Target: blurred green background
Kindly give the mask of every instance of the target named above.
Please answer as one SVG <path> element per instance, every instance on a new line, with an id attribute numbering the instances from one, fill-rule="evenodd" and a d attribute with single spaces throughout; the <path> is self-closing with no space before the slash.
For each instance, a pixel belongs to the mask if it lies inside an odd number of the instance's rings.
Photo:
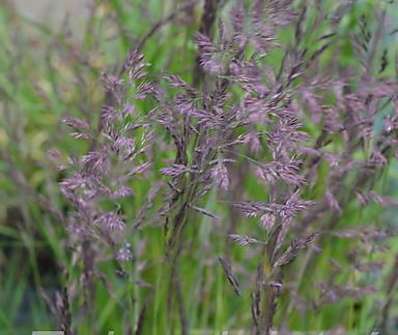
<path id="1" fill-rule="evenodd" d="M 83 154 L 87 149 L 86 145 L 70 137 L 60 121 L 65 115 L 79 116 L 95 126 L 105 96 L 100 79 L 102 71 L 115 73 L 131 48 L 160 20 L 173 12 L 182 1 L 178 0 L 37 1 L 29 0 L 0 0 L 0 281 L 0 334 L 28 334 L 32 331 L 55 329 L 56 323 L 43 297 L 54 298 L 64 284 L 63 267 L 76 279 L 79 275 L 79 261 L 74 260 L 65 246 L 66 232 L 56 215 L 57 211 L 68 211 L 58 189 L 58 183 L 62 178 L 47 154 L 50 149 L 58 148 L 65 156 Z M 214 191 L 202 206 L 224 218 L 218 223 L 205 216 L 196 215 L 186 233 L 190 245 L 190 254 L 184 255 L 182 260 L 183 292 L 192 329 L 210 329 L 215 335 L 226 329 L 245 329 L 251 324 L 250 290 L 255 272 L 256 263 L 251 252 L 238 247 L 233 248 L 234 269 L 242 281 L 243 295 L 238 298 L 227 283 L 217 258 L 224 253 L 228 225 L 222 222 L 231 220 L 231 214 L 225 206 L 218 205 Z M 140 261 L 131 268 L 134 278 L 146 284 L 138 290 L 133 282 L 116 276 L 114 266 L 105 260 L 98 271 L 107 279 L 102 282 L 98 280 L 94 310 L 74 320 L 80 334 L 105 334 L 109 329 L 123 335 L 136 324 L 141 308 L 133 308 L 132 296 L 136 307 L 148 306 L 144 334 L 167 334 L 168 325 L 167 286 L 164 282 L 163 253 L 163 231 L 160 222 L 151 222 L 129 238 Z M 385 298 L 385 281 L 394 266 L 395 256 L 398 252 L 398 238 L 389 239 L 390 249 L 383 253 L 369 252 L 369 261 L 383 260 L 386 264 L 381 271 L 358 273 L 348 267 L 339 274 L 340 283 L 376 283 L 379 293 L 329 305 L 310 315 L 301 316 L 297 311 L 288 315 L 292 329 L 305 331 L 341 328 L 342 334 L 368 334 L 378 319 L 378 308 Z M 175 73 L 191 83 L 196 54 L 193 37 L 199 26 L 202 10 L 201 2 L 162 27 L 145 44 L 143 50 L 151 75 L 162 73 Z M 385 75 L 396 78 L 396 34 L 392 33 L 398 20 L 398 7 L 388 1 L 358 1 L 338 27 L 340 36 L 338 45 L 328 50 L 321 58 L 326 64 L 331 57 L 339 57 L 342 65 L 354 68 L 357 64 L 349 33 L 360 31 L 360 16 L 369 17 L 370 29 L 375 8 L 389 6 L 386 32 L 378 52 L 379 59 L 387 48 L 389 61 Z M 338 222 L 341 227 L 372 223 L 397 228 L 397 209 L 385 210 L 375 206 L 363 210 L 353 204 L 347 207 Z M 147 177 L 134 181 L 134 201 L 123 205 L 131 223 L 145 202 L 148 190 L 161 178 L 158 172 L 164 161 L 173 157 L 173 152 L 161 149 L 154 153 L 154 169 Z M 329 275 L 332 258 L 344 266 L 349 251 L 356 246 L 350 242 L 335 239 L 326 244 L 311 271 L 311 277 L 322 279 Z M 397 197 L 398 170 L 395 162 L 380 179 L 380 189 L 387 195 Z M 246 193 L 255 199 L 263 196 L 254 177 L 242 178 Z M 392 334 L 398 334 L 398 304 L 395 296 L 391 313 Z M 332 12 L 343 3 L 335 0 L 320 1 L 323 8 Z M 260 228 L 250 223 L 239 227 L 240 234 L 250 233 Z M 228 18 L 229 1 L 224 1 L 220 17 Z M 280 64 L 282 55 L 277 52 L 270 56 L 270 63 Z M 316 7 L 310 7 L 306 25 L 311 26 L 311 15 L 316 15 Z M 320 36 L 331 29 L 326 24 L 316 33 Z M 143 102 L 139 107 L 144 113 L 152 107 Z M 281 39 L 289 39 L 292 31 L 281 32 Z M 312 292 L 303 280 L 303 291 Z M 253 276 L 245 279 L 244 275 L 248 270 Z M 177 315 L 174 322 L 179 335 Z M 279 320 L 287 315 L 278 315 Z"/>

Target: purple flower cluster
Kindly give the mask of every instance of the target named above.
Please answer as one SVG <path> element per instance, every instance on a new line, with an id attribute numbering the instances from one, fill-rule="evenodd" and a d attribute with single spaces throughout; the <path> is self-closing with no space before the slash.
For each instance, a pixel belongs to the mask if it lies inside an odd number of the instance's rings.
<path id="1" fill-rule="evenodd" d="M 145 154 L 152 143 L 162 145 L 165 137 L 171 140 L 174 161 L 159 170 L 168 182 L 168 190 L 158 213 L 164 221 L 166 248 L 170 269 L 170 293 L 179 302 L 178 262 L 184 245 L 184 230 L 194 212 L 216 218 L 214 214 L 201 207 L 210 191 L 217 188 L 220 199 L 238 193 L 228 204 L 245 217 L 256 219 L 262 229 L 258 236 L 252 237 L 235 232 L 248 230 L 245 218 L 227 234 L 229 239 L 240 246 L 258 248 L 258 266 L 252 304 L 253 323 L 257 334 L 269 334 L 281 294 L 290 286 L 284 281 L 285 269 L 307 248 L 309 259 L 319 252 L 324 236 L 343 236 L 335 232 L 340 217 L 348 205 L 357 202 L 363 207 L 369 204 L 392 205 L 393 201 L 375 192 L 377 178 L 398 152 L 397 83 L 372 75 L 371 54 L 353 71 L 341 70 L 339 64 L 331 64 L 337 69 L 330 71 L 321 64 L 320 58 L 336 40 L 336 33 L 316 37 L 313 42 L 318 48 L 310 50 L 303 41 L 306 8 L 296 9 L 292 0 L 255 0 L 248 9 L 238 0 L 230 13 L 231 21 L 219 23 L 216 36 L 201 32 L 196 35 L 199 65 L 203 74 L 201 83 L 193 86 L 175 74 L 162 77 L 166 83 L 157 85 L 145 80 L 145 66 L 142 55 L 135 51 L 131 53 L 123 67 L 123 76 L 102 75 L 108 102 L 102 109 L 97 131 L 92 130 L 86 121 L 70 118 L 65 120 L 75 137 L 88 140 L 90 151 L 81 157 L 71 159 L 73 173 L 61 183 L 62 192 L 73 206 L 69 224 L 72 234 L 80 239 L 102 238 L 113 246 L 121 243 L 122 231 L 127 227 L 117 201 L 133 195 L 129 180 L 151 168 Z M 129 100 L 133 88 L 135 101 L 154 96 L 156 105 L 143 120 Z M 356 295 L 363 291 L 334 286 L 328 293 L 322 285 L 321 304 L 345 294 Z M 252 199 L 249 192 L 236 192 L 250 178 L 257 178 L 263 198 Z M 295 29 L 290 47 L 283 48 L 278 43 L 278 31 L 287 26 Z M 222 258 L 221 263 L 228 280 L 236 292 L 241 292 L 228 260 Z M 272 50 L 281 50 L 285 54 L 279 67 L 270 66 L 267 59 Z M 118 251 L 116 258 L 123 261 L 132 257 L 130 247 L 125 246 Z M 233 170 L 245 165 L 245 178 L 234 180 Z M 182 327 L 186 331 L 184 310 L 180 310 Z M 292 302 L 298 297 L 298 291 L 290 290 Z M 375 125 L 382 118 L 383 129 L 376 131 Z M 337 12 L 333 22 L 342 18 Z M 370 234 L 366 242 L 377 238 Z M 390 114 L 382 113 L 389 106 Z M 253 236 L 259 231 L 253 228 Z M 153 133 L 162 133 L 157 138 Z"/>
<path id="2" fill-rule="evenodd" d="M 87 140 L 90 147 L 89 152 L 79 158 L 70 158 L 70 174 L 61 183 L 61 191 L 73 206 L 73 211 L 69 216 L 68 227 L 73 237 L 80 241 L 100 239 L 113 246 L 122 242 L 123 232 L 126 227 L 125 221 L 117 202 L 134 194 L 129 182 L 134 176 L 144 173 L 150 166 L 145 154 L 151 143 L 151 134 L 146 124 L 136 112 L 126 91 L 132 87 L 136 88 L 134 99 L 142 99 L 148 94 L 153 94 L 153 86 L 144 80 L 145 73 L 143 59 L 141 54 L 135 52 L 130 55 L 124 70 L 129 74 L 127 80 L 110 75 L 103 74 L 104 87 L 110 102 L 102 107 L 99 122 L 98 130 L 93 130 L 86 121 L 73 118 L 66 118 L 64 122 L 67 126 L 73 129 L 75 137 Z M 105 205 L 108 201 L 113 209 Z"/>

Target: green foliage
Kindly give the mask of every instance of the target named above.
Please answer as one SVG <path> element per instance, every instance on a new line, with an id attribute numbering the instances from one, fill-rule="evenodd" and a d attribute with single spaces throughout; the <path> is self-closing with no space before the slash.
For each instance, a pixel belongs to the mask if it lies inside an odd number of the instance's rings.
<path id="1" fill-rule="evenodd" d="M 62 177 L 48 158 L 48 149 L 61 148 L 64 154 L 80 154 L 87 151 L 87 146 L 67 136 L 60 121 L 65 114 L 83 117 L 95 129 L 104 94 L 100 81 L 101 71 L 116 72 L 132 44 L 137 43 L 157 21 L 167 16 L 179 1 L 97 0 L 96 9 L 86 20 L 86 27 L 71 37 L 64 28 L 55 31 L 44 23 L 37 23 L 22 17 L 10 6 L 0 5 L 0 131 L 0 321 L 0 334 L 19 334 L 56 327 L 56 322 L 44 302 L 43 295 L 53 296 L 54 291 L 65 284 L 64 271 L 77 280 L 82 260 L 71 259 L 64 227 L 52 210 L 65 212 L 69 209 L 59 193 L 57 184 Z M 104 260 L 99 270 L 105 279 L 96 283 L 94 305 L 74 321 L 78 334 L 104 334 L 111 329 L 117 335 L 135 327 L 144 306 L 146 310 L 143 334 L 168 334 L 166 330 L 173 326 L 177 335 L 181 333 L 178 315 L 172 315 L 170 323 L 167 297 L 169 288 L 167 268 L 164 264 L 164 233 L 160 222 L 148 223 L 130 238 L 133 245 L 142 245 L 141 255 L 147 263 L 127 265 L 128 277 L 117 276 L 115 266 Z M 182 256 L 180 272 L 183 276 L 182 291 L 192 329 L 211 329 L 215 335 L 226 329 L 248 328 L 251 323 L 251 300 L 248 282 L 244 282 L 242 297 L 236 296 L 227 281 L 217 259 L 225 250 L 225 225 L 198 213 L 184 233 L 192 252 Z M 192 82 L 196 51 L 192 36 L 198 29 L 201 12 L 196 8 L 187 20 L 168 23 L 146 42 L 144 50 L 150 73 L 168 72 L 178 74 L 188 82 Z M 284 302 L 284 313 L 277 316 L 278 320 L 288 318 L 291 329 L 303 331 L 331 329 L 341 323 L 350 334 L 365 334 L 374 326 L 380 315 L 373 309 L 376 302 L 384 297 L 380 294 L 355 300 L 348 298 L 335 305 L 327 305 L 306 319 L 290 308 L 288 302 Z M 371 17 L 379 1 L 357 1 L 350 14 L 341 21 L 337 29 L 338 45 L 325 51 L 320 63 L 324 66 L 337 57 L 336 66 L 358 67 L 354 55 L 355 51 L 349 33 L 360 30 L 361 16 Z M 307 274 L 325 281 L 330 273 L 330 258 L 347 265 L 347 251 L 355 247 L 353 243 L 335 238 L 324 245 L 322 253 L 310 264 Z M 376 206 L 363 211 L 356 202 L 346 205 L 336 225 L 345 229 L 377 220 L 395 225 L 396 210 L 384 212 Z M 121 206 L 130 224 L 146 200 L 146 193 L 161 176 L 152 171 L 147 177 L 133 182 L 134 198 Z M 388 49 L 388 64 L 383 76 L 396 76 L 395 34 L 386 34 L 381 47 L 377 48 L 376 59 L 382 58 L 383 48 Z M 331 31 L 331 27 L 322 22 L 317 30 L 304 36 L 303 46 L 313 53 L 322 45 L 312 42 Z M 383 289 L 383 282 L 393 265 L 393 259 L 398 250 L 397 238 L 391 240 L 391 252 L 381 255 L 369 253 L 369 261 L 383 257 L 387 264 L 385 273 L 377 284 Z M 243 192 L 257 199 L 264 199 L 266 195 L 254 176 L 242 177 Z M 153 171 L 157 171 L 174 157 L 165 144 L 165 148 L 153 148 Z M 314 199 L 323 194 L 328 174 L 328 166 L 320 164 L 319 178 L 308 196 Z M 387 193 L 396 197 L 397 169 L 396 163 L 386 173 L 380 187 L 387 186 Z M 216 200 L 216 194 L 212 193 L 202 206 L 226 220 L 236 219 L 231 213 L 222 211 Z M 256 263 L 250 254 L 238 247 L 233 247 L 232 257 L 256 273 Z M 345 283 L 370 280 L 364 275 L 349 271 L 349 266 L 339 280 Z M 282 63 L 283 51 L 276 49 L 265 57 L 268 65 L 278 67 Z M 305 28 L 310 31 L 316 17 L 317 7 L 309 5 Z M 261 231 L 249 218 L 237 233 L 251 235 L 252 230 Z M 305 296 L 311 297 L 315 292 L 302 276 L 298 286 Z M 304 251 L 309 254 L 292 266 L 292 275 L 298 274 L 312 251 Z M 287 29 L 280 33 L 280 40 L 287 44 L 292 43 L 293 32 Z M 321 1 L 324 11 L 335 9 L 339 1 Z M 139 103 L 140 112 L 148 113 L 152 107 L 149 102 Z M 307 132 L 320 132 L 309 122 L 305 125 Z M 389 15 L 392 21 L 398 14 L 397 6 Z M 396 305 L 391 312 L 397 317 L 398 309 Z M 138 277 L 137 267 L 145 267 Z M 137 291 L 136 282 L 144 288 Z M 326 223 L 335 218 L 322 218 Z M 336 55 L 337 46 L 341 53 Z"/>

